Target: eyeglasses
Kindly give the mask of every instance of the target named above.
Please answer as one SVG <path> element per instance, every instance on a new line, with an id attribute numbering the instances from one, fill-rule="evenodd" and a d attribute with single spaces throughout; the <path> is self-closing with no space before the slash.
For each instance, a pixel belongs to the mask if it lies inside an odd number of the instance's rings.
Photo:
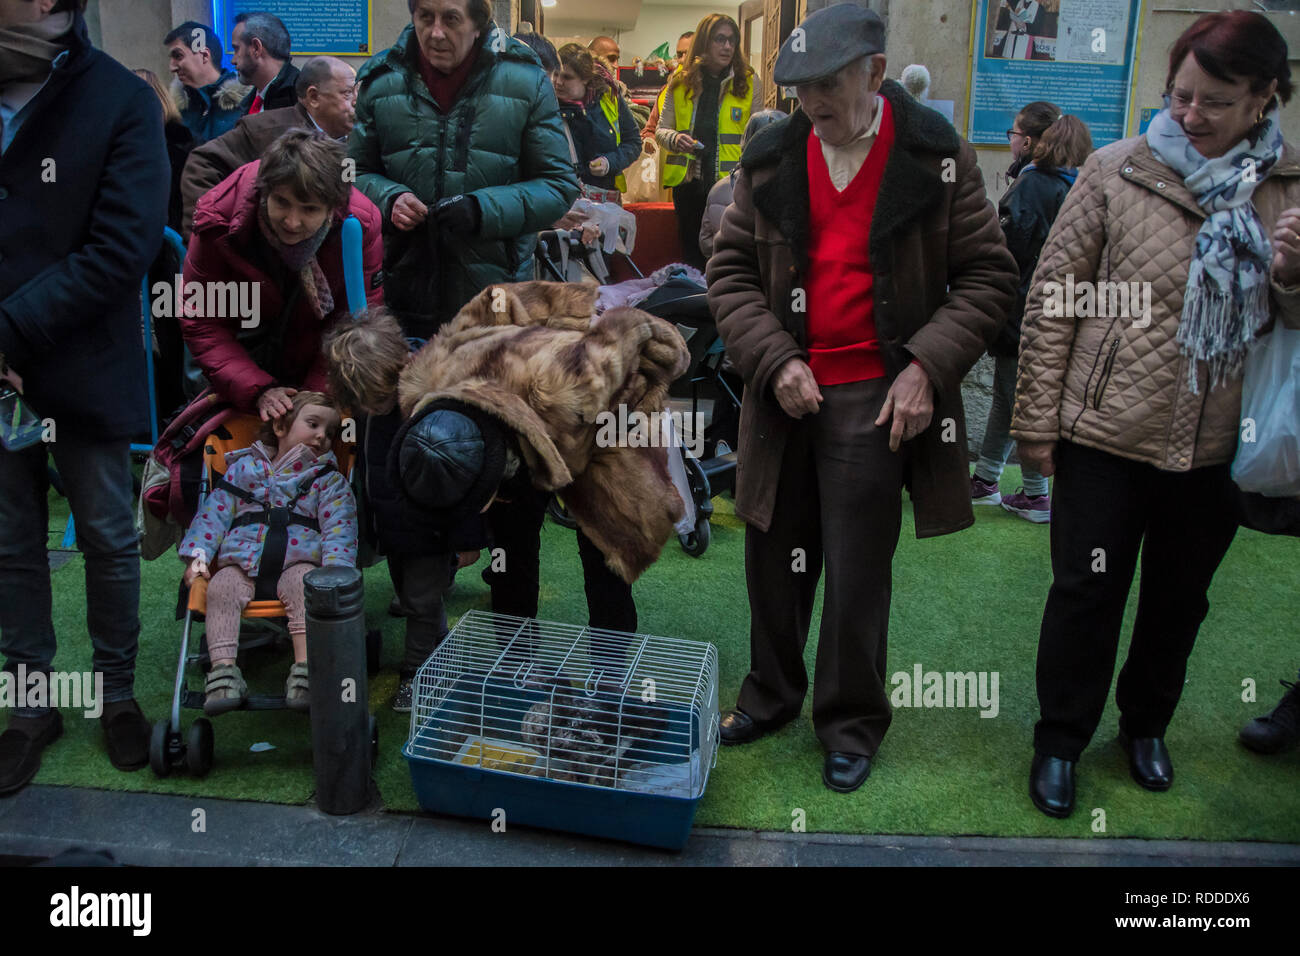
<path id="1" fill-rule="evenodd" d="M 1231 108 L 1245 98 L 1244 96 L 1231 101 L 1213 100 L 1207 100 L 1197 104 L 1198 112 L 1209 121 L 1220 118 Z M 1166 91 L 1162 97 L 1164 106 L 1172 112 L 1181 114 L 1187 111 L 1195 102 L 1192 97 L 1177 91 Z"/>
<path id="2" fill-rule="evenodd" d="M 1014 128 L 1006 130 L 1006 136 L 1009 142 L 1015 136 L 1027 137 L 1027 134 Z"/>
<path id="3" fill-rule="evenodd" d="M 738 42 L 738 38 L 733 34 L 725 34 L 723 35 L 716 35 L 711 38 L 711 42 L 718 45 L 735 47 Z"/>

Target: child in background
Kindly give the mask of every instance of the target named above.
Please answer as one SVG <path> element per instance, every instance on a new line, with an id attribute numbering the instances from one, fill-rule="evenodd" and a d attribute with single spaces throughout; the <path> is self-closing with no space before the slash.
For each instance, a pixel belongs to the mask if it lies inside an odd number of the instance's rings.
<path id="1" fill-rule="evenodd" d="M 397 401 L 399 376 L 409 362 L 411 350 L 397 320 L 383 308 L 363 312 L 355 322 L 341 324 L 326 338 L 325 347 L 333 395 L 358 414 L 357 455 L 354 475 L 365 515 L 364 532 L 386 556 L 395 591 L 406 614 L 405 653 L 399 672 L 399 686 L 391 706 L 399 713 L 410 712 L 413 680 L 420 665 L 433 653 L 448 631 L 444 599 L 457 569 L 476 563 L 486 542 L 485 523 L 476 516 L 449 532 L 432 522 L 428 512 L 413 506 L 390 480 L 387 467 L 390 449 L 403 420 Z"/>
<path id="2" fill-rule="evenodd" d="M 182 542 L 179 555 L 192 560 L 184 578 L 189 585 L 198 577 L 212 578 L 207 592 L 206 639 L 211 665 L 206 683 L 204 711 L 211 716 L 239 708 L 247 698 L 247 686 L 236 663 L 240 615 L 251 599 L 279 599 L 287 609 L 295 660 L 286 682 L 286 704 L 294 710 L 306 710 L 310 706 L 305 632 L 304 575 L 317 566 L 355 566 L 357 553 L 356 504 L 346 477 L 340 473 L 331 446 L 341 424 L 336 404 L 323 393 L 302 391 L 293 396 L 290 411 L 263 426 L 260 441 L 226 456 L 226 474 L 216 482 Z M 287 526 L 278 534 L 273 531 L 273 511 L 287 510 Z"/>

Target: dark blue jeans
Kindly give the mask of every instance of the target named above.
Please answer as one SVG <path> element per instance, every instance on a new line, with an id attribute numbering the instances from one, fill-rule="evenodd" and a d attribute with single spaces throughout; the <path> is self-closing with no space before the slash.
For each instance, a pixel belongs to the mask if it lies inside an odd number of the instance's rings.
<path id="1" fill-rule="evenodd" d="M 4 669 L 14 672 L 24 663 L 28 672 L 50 669 L 57 649 L 52 620 L 51 583 L 46 544 L 49 531 L 47 453 L 52 453 L 76 522 L 77 542 L 85 561 L 87 625 L 93 648 L 93 669 L 103 675 L 103 702 L 131 700 L 140 626 L 138 609 L 140 584 L 139 545 L 134 522 L 132 481 L 128 440 L 106 442 L 59 433 L 56 441 L 15 452 L 0 450 L 0 651 L 5 659 Z M 18 716 L 39 716 L 44 709 L 20 708 Z"/>

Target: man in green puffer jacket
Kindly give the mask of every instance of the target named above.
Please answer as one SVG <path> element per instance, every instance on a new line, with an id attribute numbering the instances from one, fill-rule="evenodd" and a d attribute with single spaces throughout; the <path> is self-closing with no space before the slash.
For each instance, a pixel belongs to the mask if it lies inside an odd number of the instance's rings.
<path id="1" fill-rule="evenodd" d="M 535 234 L 564 216 L 580 190 L 570 161 L 554 91 L 532 50 L 495 27 L 487 0 L 407 0 L 413 19 L 392 47 L 376 55 L 359 71 L 355 126 L 349 144 L 349 156 L 356 161 L 356 186 L 382 210 L 385 234 L 385 299 L 408 335 L 428 338 L 487 284 L 531 279 Z"/>

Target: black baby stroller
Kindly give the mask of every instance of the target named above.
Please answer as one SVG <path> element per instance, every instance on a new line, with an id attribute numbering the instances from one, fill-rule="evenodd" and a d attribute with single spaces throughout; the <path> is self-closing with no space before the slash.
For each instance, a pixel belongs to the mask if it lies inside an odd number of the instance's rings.
<path id="1" fill-rule="evenodd" d="M 671 394 L 690 399 L 690 429 L 683 429 L 680 461 L 689 518 L 679 528 L 679 539 L 684 552 L 694 557 L 702 556 L 709 545 L 713 495 L 734 491 L 741 382 L 738 376 L 724 369 L 725 356 L 722 342 L 710 313 L 704 287 L 688 277 L 684 268 L 674 274 L 670 266 L 667 279 L 649 297 L 637 303 L 637 307 L 675 324 L 687 344 L 691 359 L 687 373 L 675 383 Z M 610 273 L 601 248 L 583 245 L 581 230 L 564 231 L 549 230 L 540 234 L 537 248 L 538 278 L 556 281 L 585 280 L 608 286 Z M 576 526 L 559 500 L 551 502 L 550 517 L 566 527 Z M 700 402 L 712 399 L 712 423 L 705 429 Z M 621 253 L 637 276 L 643 276 L 629 256 Z"/>

